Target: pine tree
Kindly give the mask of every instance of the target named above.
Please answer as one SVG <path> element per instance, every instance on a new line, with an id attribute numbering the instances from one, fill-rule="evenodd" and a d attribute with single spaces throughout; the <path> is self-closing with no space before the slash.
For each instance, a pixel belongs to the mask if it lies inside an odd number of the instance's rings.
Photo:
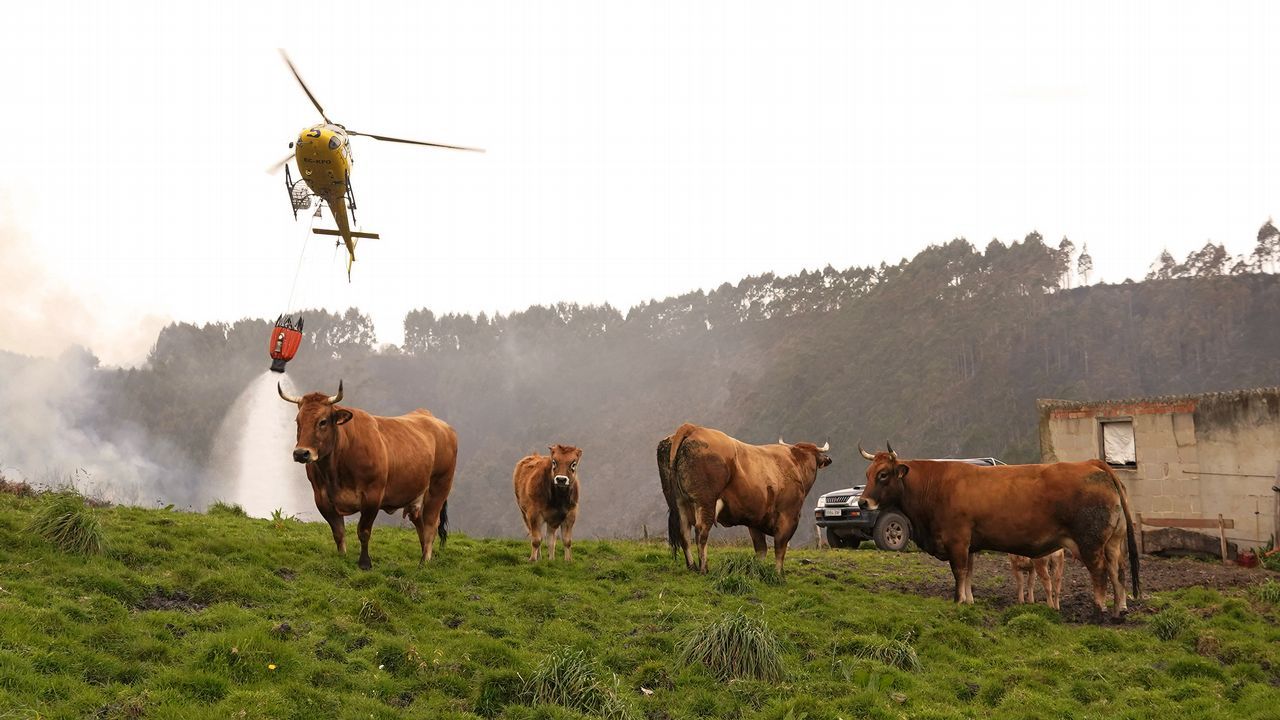
<path id="1" fill-rule="evenodd" d="M 1058 259 L 1062 268 L 1062 279 L 1061 283 L 1062 287 L 1069 289 L 1072 283 L 1071 262 L 1075 249 L 1074 244 L 1064 235 L 1058 247 Z"/>
<path id="2" fill-rule="evenodd" d="M 1254 267 L 1260 272 L 1275 272 L 1280 266 L 1280 233 L 1270 219 L 1259 229 L 1257 236 L 1257 244 L 1252 254 L 1254 261 Z"/>
<path id="3" fill-rule="evenodd" d="M 1202 248 L 1189 254 L 1182 268 L 1184 275 L 1194 277 L 1212 277 L 1227 274 L 1229 257 L 1223 244 L 1214 244 L 1209 240 Z"/>
<path id="4" fill-rule="evenodd" d="M 1177 267 L 1176 261 L 1168 250 L 1164 249 L 1157 261 L 1152 264 L 1149 271 L 1146 276 L 1146 280 L 1162 280 L 1174 278 Z"/>
<path id="5" fill-rule="evenodd" d="M 1087 242 L 1082 247 L 1081 253 L 1078 259 L 1077 265 L 1077 269 L 1082 279 L 1083 285 L 1089 285 L 1089 277 L 1093 268 L 1093 261 L 1087 250 Z"/>

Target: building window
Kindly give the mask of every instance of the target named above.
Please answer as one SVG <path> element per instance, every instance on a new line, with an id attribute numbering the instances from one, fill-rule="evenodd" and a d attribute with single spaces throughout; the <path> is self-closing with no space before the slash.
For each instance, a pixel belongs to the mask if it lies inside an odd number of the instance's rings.
<path id="1" fill-rule="evenodd" d="M 1100 425 L 1102 429 L 1103 460 L 1110 465 L 1120 467 L 1136 467 L 1136 453 L 1134 437 L 1133 424 L 1131 420 L 1104 422 Z"/>

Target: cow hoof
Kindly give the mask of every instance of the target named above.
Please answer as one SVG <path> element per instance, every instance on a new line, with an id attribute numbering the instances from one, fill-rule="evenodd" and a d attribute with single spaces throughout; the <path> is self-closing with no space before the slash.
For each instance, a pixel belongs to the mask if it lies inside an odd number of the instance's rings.
<path id="1" fill-rule="evenodd" d="M 367 560 L 361 560 L 358 564 L 359 569 L 367 571 L 372 569 L 372 565 L 371 561 Z"/>

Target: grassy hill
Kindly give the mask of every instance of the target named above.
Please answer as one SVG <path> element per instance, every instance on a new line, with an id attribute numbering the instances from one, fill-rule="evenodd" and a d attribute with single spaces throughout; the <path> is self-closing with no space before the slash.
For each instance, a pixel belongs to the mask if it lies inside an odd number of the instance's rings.
<path id="1" fill-rule="evenodd" d="M 790 553 L 785 583 L 750 561 L 744 548 L 713 548 L 711 575 L 695 576 L 674 565 L 664 545 L 617 541 L 576 543 L 574 563 L 527 564 L 525 543 L 454 535 L 429 567 L 417 569 L 417 541 L 408 528 L 378 527 L 372 540 L 373 571 L 357 570 L 354 555 L 337 556 L 325 525 L 248 519 L 222 508 L 207 515 L 122 507 L 96 509 L 104 540 L 101 555 L 68 555 L 26 527 L 48 498 L 0 494 L 0 718 L 577 718 L 585 715 L 558 700 L 606 717 L 813 719 L 831 718 L 1273 717 L 1280 694 L 1280 593 L 1274 580 L 1225 590 L 1190 588 L 1149 596 L 1124 627 L 1066 624 L 1044 606 L 1011 606 L 993 574 L 977 578 L 978 605 L 959 608 L 939 597 L 922 597 L 909 588 L 947 575 L 943 564 L 918 554 L 800 550 Z M 681 662 L 687 642 L 726 617 L 719 633 L 689 665 Z M 732 678 L 733 667 L 770 678 Z"/>

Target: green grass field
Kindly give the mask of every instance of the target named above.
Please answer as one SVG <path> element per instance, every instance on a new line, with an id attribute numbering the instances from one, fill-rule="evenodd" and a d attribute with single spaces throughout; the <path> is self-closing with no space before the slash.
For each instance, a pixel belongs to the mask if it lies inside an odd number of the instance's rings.
<path id="1" fill-rule="evenodd" d="M 1280 718 L 1280 616 L 1274 584 L 1228 591 L 1194 588 L 1151 596 L 1124 627 L 1063 624 L 1045 605 L 996 607 L 988 593 L 972 608 L 879 588 L 890 578 L 903 582 L 940 564 L 918 554 L 799 550 L 790 553 L 785 583 L 749 561 L 743 548 L 713 547 L 711 575 L 694 576 L 672 561 L 665 545 L 578 541 L 573 562 L 526 563 L 526 543 L 452 536 L 431 565 L 419 570 L 417 540 L 409 528 L 379 527 L 373 532 L 373 571 L 358 571 L 355 554 L 336 555 L 326 525 L 247 519 L 225 511 L 206 515 L 121 507 L 95 510 L 103 535 L 102 554 L 67 554 L 27 527 L 46 498 L 0 496 L 0 718 L 694 718 L 824 719 L 829 718 Z"/>

